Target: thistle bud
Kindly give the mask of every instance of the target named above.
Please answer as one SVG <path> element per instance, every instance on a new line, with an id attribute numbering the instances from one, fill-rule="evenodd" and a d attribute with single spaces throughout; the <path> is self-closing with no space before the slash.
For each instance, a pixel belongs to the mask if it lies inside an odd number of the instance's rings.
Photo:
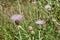
<path id="1" fill-rule="evenodd" d="M 34 30 L 33 29 L 32 26 L 29 26 L 28 29 L 30 31 Z"/>
<path id="2" fill-rule="evenodd" d="M 31 35 L 35 35 L 35 32 L 33 31 L 31 31 Z"/>

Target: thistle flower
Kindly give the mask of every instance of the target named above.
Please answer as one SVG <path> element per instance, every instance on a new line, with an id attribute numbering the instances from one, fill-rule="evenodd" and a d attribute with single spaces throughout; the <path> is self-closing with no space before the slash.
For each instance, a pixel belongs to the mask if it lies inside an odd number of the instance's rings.
<path id="1" fill-rule="evenodd" d="M 29 26 L 28 29 L 30 31 L 34 30 L 33 29 L 32 26 Z"/>
<path id="2" fill-rule="evenodd" d="M 46 6 L 45 4 L 45 9 L 50 10 L 51 8 L 51 7 L 48 3 Z"/>
<path id="3" fill-rule="evenodd" d="M 46 23 L 45 22 L 44 20 L 37 20 L 36 23 L 37 24 L 41 25 Z"/>
<path id="4" fill-rule="evenodd" d="M 22 15 L 16 14 L 15 14 L 10 18 L 14 21 L 18 20 L 18 21 L 22 19 Z"/>
<path id="5" fill-rule="evenodd" d="M 11 20 L 15 22 L 16 24 L 20 24 L 18 22 L 22 19 L 22 15 L 16 14 L 14 14 L 11 18 Z"/>

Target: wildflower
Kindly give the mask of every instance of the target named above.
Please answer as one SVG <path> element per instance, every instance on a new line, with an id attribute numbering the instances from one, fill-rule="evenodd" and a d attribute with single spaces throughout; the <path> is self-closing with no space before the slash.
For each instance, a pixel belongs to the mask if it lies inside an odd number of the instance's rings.
<path id="1" fill-rule="evenodd" d="M 31 35 L 35 35 L 35 32 L 33 31 L 31 31 Z"/>
<path id="2" fill-rule="evenodd" d="M 45 21 L 43 20 L 38 20 L 37 19 L 36 24 L 45 24 Z"/>
<path id="3" fill-rule="evenodd" d="M 33 29 L 32 26 L 29 26 L 28 29 L 30 31 L 34 30 Z"/>
<path id="4" fill-rule="evenodd" d="M 51 8 L 51 7 L 48 3 L 46 6 L 45 4 L 45 9 L 50 10 Z"/>
<path id="5" fill-rule="evenodd" d="M 22 15 L 16 14 L 14 14 L 11 18 L 11 20 L 15 22 L 15 24 L 19 25 L 19 21 L 22 19 Z"/>
<path id="6" fill-rule="evenodd" d="M 15 14 L 10 18 L 14 21 L 18 21 L 22 19 L 22 15 L 16 14 Z"/>

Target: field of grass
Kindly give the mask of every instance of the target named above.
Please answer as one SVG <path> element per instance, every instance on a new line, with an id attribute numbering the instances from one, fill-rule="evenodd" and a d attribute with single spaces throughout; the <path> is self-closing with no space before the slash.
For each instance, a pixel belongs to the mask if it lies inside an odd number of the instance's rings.
<path id="1" fill-rule="evenodd" d="M 60 40 L 60 0 L 0 0 L 0 40 Z M 19 21 L 19 25 L 16 25 L 14 21 L 11 20 L 11 17 L 16 14 L 17 14 L 18 14 L 23 16 L 22 20 Z M 44 20 L 45 23 L 43 24 L 37 24 L 36 21 L 38 20 Z M 50 5 L 48 9 L 44 7 L 48 4 L 49 5 Z M 32 27 L 32 29 L 31 31 L 29 27 Z"/>

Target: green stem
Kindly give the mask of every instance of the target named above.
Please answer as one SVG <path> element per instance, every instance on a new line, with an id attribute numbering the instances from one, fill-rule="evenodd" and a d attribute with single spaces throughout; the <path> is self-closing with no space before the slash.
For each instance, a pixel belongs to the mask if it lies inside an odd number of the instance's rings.
<path id="1" fill-rule="evenodd" d="M 27 33 L 21 26 L 17 26 L 26 33 Z"/>
<path id="2" fill-rule="evenodd" d="M 20 40 L 22 40 L 20 29 L 19 27 L 18 27 L 19 39 Z"/>
<path id="3" fill-rule="evenodd" d="M 40 40 L 40 35 L 41 37 L 40 33 L 40 29 L 39 31 L 39 35 L 37 36 L 39 36 L 39 40 Z"/>
<path id="4" fill-rule="evenodd" d="M 39 25 L 40 27 L 38 31 L 39 35 L 38 34 L 39 40 L 42 40 L 41 35 L 41 25 Z"/>
<path id="5" fill-rule="evenodd" d="M 32 36 L 32 40 L 34 40 L 34 36 Z"/>

